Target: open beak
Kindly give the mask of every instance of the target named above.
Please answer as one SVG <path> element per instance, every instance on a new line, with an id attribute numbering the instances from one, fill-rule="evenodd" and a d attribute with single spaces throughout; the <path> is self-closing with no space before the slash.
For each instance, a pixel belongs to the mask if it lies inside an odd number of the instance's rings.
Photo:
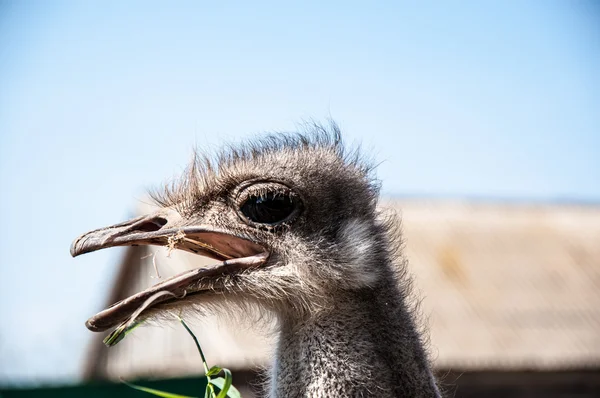
<path id="1" fill-rule="evenodd" d="M 259 267 L 266 263 L 269 254 L 265 248 L 247 239 L 208 225 L 187 225 L 178 212 L 171 209 L 161 209 L 154 213 L 111 226 L 88 232 L 77 238 L 71 246 L 71 253 L 73 257 L 101 249 L 116 246 L 156 245 L 176 249 L 181 249 L 218 260 L 214 266 L 189 270 L 169 278 L 145 290 L 116 303 L 92 317 L 85 324 L 91 331 L 101 332 L 128 321 L 138 309 L 174 301 L 205 290 L 203 286 L 210 286 L 206 281 L 226 275 L 231 275 L 251 267 Z"/>

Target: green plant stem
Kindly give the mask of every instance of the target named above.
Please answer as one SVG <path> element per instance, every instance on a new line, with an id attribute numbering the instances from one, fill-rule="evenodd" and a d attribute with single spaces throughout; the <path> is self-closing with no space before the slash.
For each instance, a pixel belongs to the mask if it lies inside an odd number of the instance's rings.
<path id="1" fill-rule="evenodd" d="M 215 393 L 214 388 L 210 381 L 211 381 L 209 374 L 208 376 L 209 369 L 203 352 L 197 338 L 182 318 L 178 316 L 179 320 L 186 330 L 191 336 L 193 339 L 200 354 L 203 364 L 205 371 L 205 375 L 207 379 L 208 387 L 211 391 L 212 397 L 215 397 Z"/>

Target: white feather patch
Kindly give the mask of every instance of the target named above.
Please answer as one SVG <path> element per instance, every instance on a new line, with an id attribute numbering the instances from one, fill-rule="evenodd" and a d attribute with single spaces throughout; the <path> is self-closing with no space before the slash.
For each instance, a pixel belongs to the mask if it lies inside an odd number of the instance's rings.
<path id="1" fill-rule="evenodd" d="M 373 254 L 376 249 L 376 244 L 368 223 L 362 220 L 352 219 L 347 222 L 342 228 L 339 236 L 340 240 L 340 244 L 344 254 L 346 269 L 346 275 L 350 277 L 348 281 L 355 287 L 370 287 L 375 285 L 380 276 L 377 266 L 374 262 Z"/>

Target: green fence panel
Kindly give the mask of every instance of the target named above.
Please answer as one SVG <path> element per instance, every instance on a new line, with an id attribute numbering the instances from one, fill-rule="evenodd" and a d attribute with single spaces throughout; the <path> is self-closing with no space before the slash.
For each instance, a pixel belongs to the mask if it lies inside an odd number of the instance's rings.
<path id="1" fill-rule="evenodd" d="M 0 387 L 0 398 L 36 398 L 40 397 L 49 398 L 151 398 L 155 396 L 139 391 L 135 390 L 121 383 L 91 383 L 71 386 L 28 388 L 4 388 Z M 194 378 L 164 379 L 160 380 L 135 380 L 134 384 L 183 395 L 203 398 L 207 380 L 203 377 L 196 377 Z"/>

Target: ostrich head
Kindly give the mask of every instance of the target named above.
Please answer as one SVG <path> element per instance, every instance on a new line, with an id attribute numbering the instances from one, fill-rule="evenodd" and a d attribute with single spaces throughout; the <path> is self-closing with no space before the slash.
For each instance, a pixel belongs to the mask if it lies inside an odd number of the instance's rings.
<path id="1" fill-rule="evenodd" d="M 348 153 L 343 148 L 337 126 L 329 128 L 317 126 L 310 133 L 291 135 L 273 135 L 242 146 L 229 148 L 211 161 L 208 157 L 197 156 L 181 180 L 152 195 L 160 207 L 156 212 L 122 223 L 88 232 L 74 241 L 70 252 L 74 256 L 113 246 L 154 245 L 168 246 L 215 259 L 214 266 L 186 271 L 115 304 L 89 319 L 86 325 L 91 331 L 103 331 L 129 321 L 139 307 L 146 306 L 140 318 L 152 318 L 179 308 L 187 309 L 214 303 L 227 298 L 237 301 L 258 304 L 289 320 L 298 320 L 334 304 L 337 294 L 363 288 L 374 288 L 386 274 L 375 259 L 386 254 L 388 242 L 373 236 L 385 236 L 386 227 L 378 220 L 376 208 L 379 187 L 370 175 L 371 167 L 354 152 Z"/>

